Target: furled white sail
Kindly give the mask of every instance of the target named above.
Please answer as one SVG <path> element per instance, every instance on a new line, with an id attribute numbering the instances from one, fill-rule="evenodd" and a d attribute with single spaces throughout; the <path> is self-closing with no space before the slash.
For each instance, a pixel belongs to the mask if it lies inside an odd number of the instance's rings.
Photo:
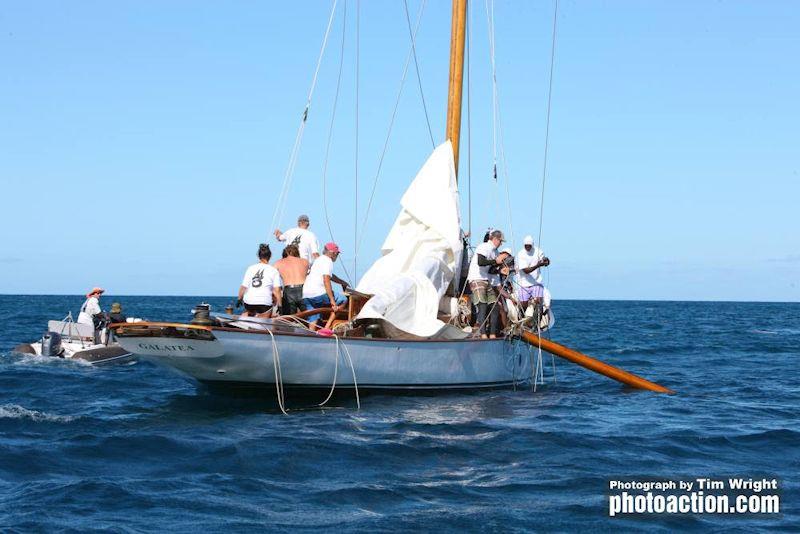
<path id="1" fill-rule="evenodd" d="M 373 295 L 356 318 L 384 318 L 401 330 L 420 336 L 435 336 L 445 325 L 437 319 L 438 304 L 456 274 L 456 268 L 461 265 L 462 248 L 458 191 L 451 143 L 447 141 L 435 149 L 406 191 L 401 200 L 401 210 L 382 247 L 382 255 L 362 277 L 356 289 L 360 292 Z"/>

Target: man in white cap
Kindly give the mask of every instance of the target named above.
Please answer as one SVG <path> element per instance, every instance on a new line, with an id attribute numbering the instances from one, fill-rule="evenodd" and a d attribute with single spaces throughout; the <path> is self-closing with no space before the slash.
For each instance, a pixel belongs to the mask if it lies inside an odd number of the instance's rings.
<path id="1" fill-rule="evenodd" d="M 550 265 L 550 260 L 543 254 L 542 250 L 534 246 L 534 239 L 529 235 L 524 238 L 523 247 L 518 253 L 516 258 L 515 265 L 518 274 L 517 281 L 519 285 L 518 296 L 523 310 L 527 308 L 529 301 L 533 299 L 537 303 L 541 303 L 544 295 L 544 287 L 542 284 L 542 275 L 539 268 Z"/>
<path id="2" fill-rule="evenodd" d="M 275 229 L 274 234 L 278 241 L 285 242 L 287 245 L 294 244 L 298 246 L 300 257 L 306 259 L 311 265 L 319 255 L 319 248 L 318 241 L 315 235 L 309 230 L 310 222 L 308 215 L 303 214 L 298 217 L 297 226 L 288 230 L 283 234 L 280 229 Z"/>
<path id="3" fill-rule="evenodd" d="M 99 299 L 102 293 L 104 293 L 104 289 L 99 287 L 94 287 L 90 292 L 86 294 L 86 300 L 81 307 L 77 322 L 83 324 L 94 326 L 93 316 L 102 312 L 99 302 Z"/>

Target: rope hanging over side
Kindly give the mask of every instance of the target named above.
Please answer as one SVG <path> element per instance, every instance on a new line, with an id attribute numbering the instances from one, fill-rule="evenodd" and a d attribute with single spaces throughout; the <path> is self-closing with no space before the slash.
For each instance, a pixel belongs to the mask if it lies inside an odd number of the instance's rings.
<path id="1" fill-rule="evenodd" d="M 338 0 L 333 0 L 331 10 L 326 29 L 313 76 L 306 103 L 291 152 L 285 173 L 283 182 L 273 215 L 270 231 L 278 227 L 282 219 L 284 210 L 294 171 L 297 161 L 305 127 L 308 118 L 313 96 L 332 25 L 337 5 Z"/>
<path id="2" fill-rule="evenodd" d="M 330 390 L 328 396 L 320 403 L 316 406 L 324 406 L 329 402 L 333 395 L 335 390 L 338 377 L 338 372 L 339 362 L 341 355 L 340 348 L 340 340 L 338 335 L 334 334 L 335 342 L 335 361 L 334 374 Z M 360 410 L 360 396 L 356 376 L 352 359 L 346 344 L 342 340 L 341 345 L 344 349 L 347 360 L 351 369 L 354 387 L 357 406 L 357 409 Z"/>
<path id="3" fill-rule="evenodd" d="M 274 335 L 270 329 L 265 330 L 268 332 L 271 338 L 273 362 L 277 401 L 278 405 L 281 411 L 284 415 L 289 415 L 285 407 L 285 401 L 281 369 L 279 352 Z"/>

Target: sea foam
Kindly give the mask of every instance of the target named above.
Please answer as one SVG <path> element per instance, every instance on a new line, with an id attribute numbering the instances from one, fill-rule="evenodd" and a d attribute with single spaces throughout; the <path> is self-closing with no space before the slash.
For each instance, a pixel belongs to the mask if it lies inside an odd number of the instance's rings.
<path id="1" fill-rule="evenodd" d="M 69 422 L 75 419 L 75 417 L 31 410 L 19 405 L 13 404 L 0 405 L 0 419 L 4 418 L 15 419 L 29 419 L 38 422 Z"/>

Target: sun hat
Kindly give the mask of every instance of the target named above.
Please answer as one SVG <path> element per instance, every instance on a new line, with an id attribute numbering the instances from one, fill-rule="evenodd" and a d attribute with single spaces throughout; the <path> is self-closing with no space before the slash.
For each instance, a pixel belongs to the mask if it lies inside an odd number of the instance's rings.
<path id="1" fill-rule="evenodd" d="M 102 288 L 98 287 L 94 287 L 90 292 L 86 294 L 87 298 L 92 296 L 94 295 L 98 295 L 103 293 L 106 291 Z"/>
<path id="2" fill-rule="evenodd" d="M 115 302 L 111 304 L 110 313 L 117 313 L 117 314 L 122 312 L 122 308 L 120 303 L 116 302 Z"/>

